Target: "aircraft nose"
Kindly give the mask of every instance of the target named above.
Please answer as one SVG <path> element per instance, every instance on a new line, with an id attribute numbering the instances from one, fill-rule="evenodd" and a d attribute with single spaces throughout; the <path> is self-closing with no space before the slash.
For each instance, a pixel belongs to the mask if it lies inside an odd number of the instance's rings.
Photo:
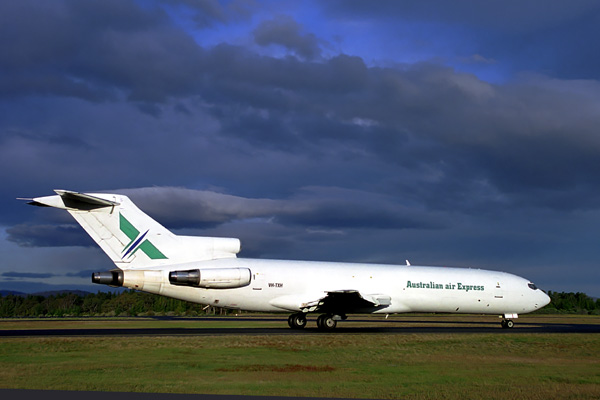
<path id="1" fill-rule="evenodd" d="M 540 289 L 541 297 L 540 304 L 540 308 L 545 306 L 551 302 L 551 300 L 549 296 L 544 292 L 541 290 Z"/>

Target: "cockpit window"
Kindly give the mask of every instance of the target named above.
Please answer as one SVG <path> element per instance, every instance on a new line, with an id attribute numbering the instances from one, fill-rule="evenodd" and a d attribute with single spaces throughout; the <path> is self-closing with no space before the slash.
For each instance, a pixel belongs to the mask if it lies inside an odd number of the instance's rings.
<path id="1" fill-rule="evenodd" d="M 536 285 L 533 283 L 528 283 L 528 287 L 532 289 L 532 290 L 536 290 L 538 289 Z"/>

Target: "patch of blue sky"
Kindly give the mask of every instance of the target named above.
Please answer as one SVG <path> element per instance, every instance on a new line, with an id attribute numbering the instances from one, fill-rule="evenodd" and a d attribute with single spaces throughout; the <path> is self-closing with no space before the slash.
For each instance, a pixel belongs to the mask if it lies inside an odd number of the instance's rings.
<path id="1" fill-rule="evenodd" d="M 378 20 L 367 18 L 337 18 L 323 14 L 317 3 L 309 2 L 260 2 L 251 15 L 246 18 L 233 18 L 226 21 L 214 20 L 211 25 L 200 26 L 195 19 L 196 11 L 184 5 L 162 5 L 162 7 L 176 25 L 182 28 L 202 47 L 209 48 L 225 43 L 245 47 L 259 54 L 279 58 L 290 55 L 289 51 L 281 46 L 275 45 L 260 47 L 254 41 L 253 32 L 259 24 L 282 15 L 291 16 L 301 27 L 301 35 L 314 34 L 318 39 L 322 57 L 326 59 L 342 54 L 361 57 L 367 66 L 374 67 L 394 67 L 424 62 L 431 62 L 453 67 L 458 71 L 473 74 L 482 80 L 492 83 L 502 83 L 510 78 L 510 69 L 491 56 L 478 53 L 477 32 L 451 24 L 395 19 Z"/>

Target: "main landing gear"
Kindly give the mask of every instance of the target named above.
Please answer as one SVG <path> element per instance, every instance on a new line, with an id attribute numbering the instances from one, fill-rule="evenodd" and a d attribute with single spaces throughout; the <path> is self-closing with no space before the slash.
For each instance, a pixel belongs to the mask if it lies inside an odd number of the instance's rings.
<path id="1" fill-rule="evenodd" d="M 321 330 L 327 331 L 328 330 L 333 330 L 337 325 L 337 320 L 344 320 L 347 318 L 345 315 L 321 314 L 317 319 L 317 327 Z M 289 316 L 288 321 L 288 325 L 293 329 L 302 329 L 307 325 L 306 313 L 297 313 Z"/>
<path id="2" fill-rule="evenodd" d="M 302 313 L 296 313 L 298 314 L 293 314 L 289 316 L 288 321 L 288 325 L 293 329 L 303 329 L 306 325 L 307 321 L 306 316 L 306 314 Z"/>
<path id="3" fill-rule="evenodd" d="M 337 321 L 335 320 L 333 315 L 329 314 L 321 314 L 317 319 L 317 327 L 321 330 L 330 330 L 334 329 L 337 325 Z"/>

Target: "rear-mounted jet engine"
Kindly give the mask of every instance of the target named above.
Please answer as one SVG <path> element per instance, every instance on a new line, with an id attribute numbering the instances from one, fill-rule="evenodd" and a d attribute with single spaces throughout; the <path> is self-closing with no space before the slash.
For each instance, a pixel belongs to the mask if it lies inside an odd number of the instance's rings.
<path id="1" fill-rule="evenodd" d="M 243 287 L 249 285 L 251 278 L 251 271 L 247 268 L 216 268 L 214 269 L 200 269 L 171 271 L 169 274 L 169 282 L 174 285 L 216 289 L 226 289 Z"/>
<path id="2" fill-rule="evenodd" d="M 92 282 L 98 284 L 105 284 L 110 286 L 119 287 L 123 286 L 123 271 L 119 269 L 103 272 L 96 272 L 92 274 Z"/>

